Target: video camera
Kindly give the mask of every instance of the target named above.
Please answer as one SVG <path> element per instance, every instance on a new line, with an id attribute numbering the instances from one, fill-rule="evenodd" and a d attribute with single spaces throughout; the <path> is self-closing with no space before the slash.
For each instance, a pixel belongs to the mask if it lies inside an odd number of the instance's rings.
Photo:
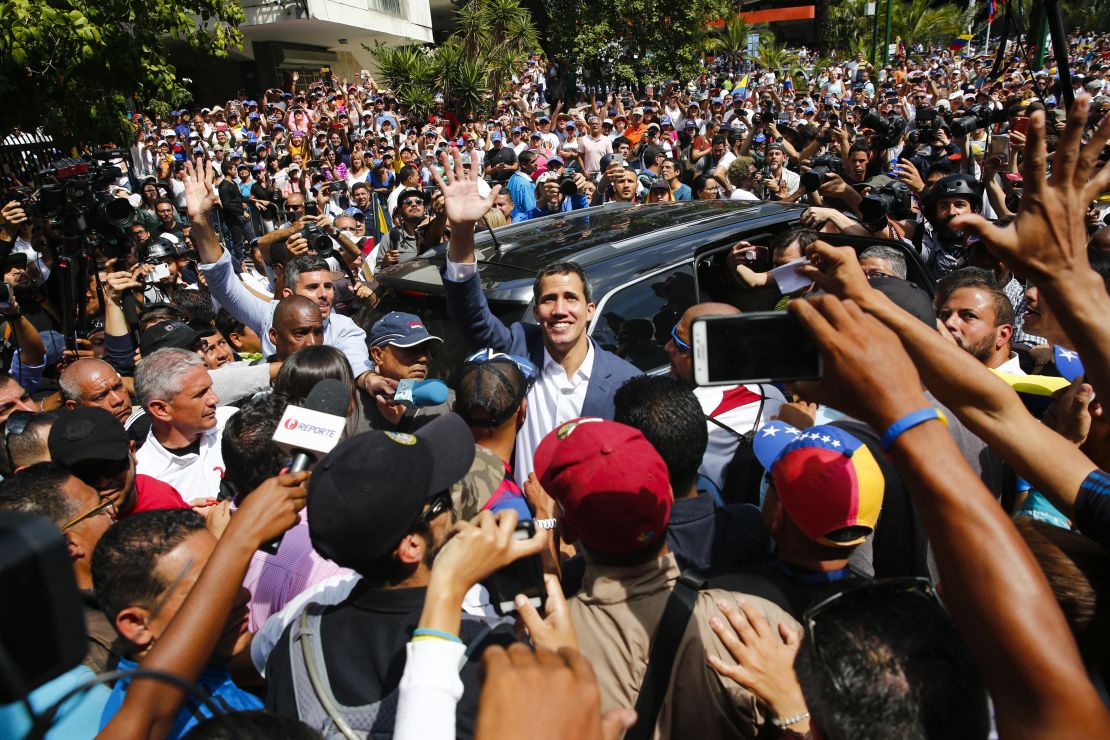
<path id="1" fill-rule="evenodd" d="M 887 149 L 897 146 L 907 126 L 908 122 L 904 117 L 896 115 L 884 116 L 875 110 L 870 110 L 860 122 L 860 128 L 870 128 L 876 132 L 874 143 L 874 148 Z"/>
<path id="2" fill-rule="evenodd" d="M 843 171 L 841 158 L 833 154 L 826 154 L 810 159 L 810 170 L 801 173 L 801 184 L 806 192 L 812 192 L 818 189 L 830 174 L 842 175 Z"/>
<path id="3" fill-rule="evenodd" d="M 976 130 L 988 128 L 991 124 L 1004 122 L 1009 118 L 1006 110 L 996 110 L 985 104 L 981 104 L 965 109 L 959 118 L 954 118 L 950 124 L 950 130 L 954 136 L 965 136 Z"/>
<path id="4" fill-rule="evenodd" d="M 39 188 L 37 202 L 31 207 L 35 213 L 44 217 L 57 229 L 67 244 L 83 236 L 91 243 L 113 252 L 112 256 L 119 256 L 129 248 L 127 230 L 136 220 L 136 210 L 126 198 L 115 197 L 106 189 L 124 174 L 120 168 L 102 161 L 124 156 L 122 150 L 100 150 L 87 159 L 66 159 L 53 162 L 39 174 L 44 178 L 53 180 Z"/>
<path id="5" fill-rule="evenodd" d="M 862 199 L 860 206 L 861 222 L 864 227 L 871 231 L 875 231 L 885 226 L 887 216 L 898 219 L 911 217 L 912 213 L 911 204 L 912 200 L 910 191 L 907 185 L 899 181 L 895 181 L 874 190 Z"/>

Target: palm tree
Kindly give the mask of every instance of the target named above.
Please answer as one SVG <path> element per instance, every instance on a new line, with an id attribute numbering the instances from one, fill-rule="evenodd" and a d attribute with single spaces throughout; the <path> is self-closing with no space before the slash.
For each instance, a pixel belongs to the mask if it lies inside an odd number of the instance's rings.
<path id="1" fill-rule="evenodd" d="M 760 45 L 757 56 L 758 62 L 765 68 L 772 70 L 788 70 L 797 64 L 799 58 L 797 53 L 780 45 L 773 39 L 764 39 Z"/>
<path id="2" fill-rule="evenodd" d="M 967 11 L 956 5 L 946 4 L 932 7 L 929 0 L 892 1 L 891 12 L 891 38 L 899 37 L 907 43 L 922 43 L 927 46 L 933 43 L 949 42 L 965 31 L 969 24 Z"/>
<path id="3" fill-rule="evenodd" d="M 707 39 L 706 46 L 706 51 L 720 51 L 726 56 L 731 71 L 735 71 L 747 50 L 749 37 L 754 34 L 758 35 L 760 43 L 764 40 L 769 32 L 767 24 L 748 24 L 741 14 L 737 14 L 734 18 L 729 21 L 712 36 Z"/>
<path id="4" fill-rule="evenodd" d="M 529 54 L 539 49 L 537 33 L 529 12 L 521 7 L 518 0 L 472 0 L 456 11 L 456 31 L 435 50 L 418 46 L 387 47 L 380 44 L 373 48 L 364 46 L 378 63 L 382 77 L 402 102 L 407 102 L 420 116 L 430 112 L 434 106 L 435 94 L 439 93 L 462 113 L 480 115 L 492 112 L 514 73 L 523 67 Z"/>

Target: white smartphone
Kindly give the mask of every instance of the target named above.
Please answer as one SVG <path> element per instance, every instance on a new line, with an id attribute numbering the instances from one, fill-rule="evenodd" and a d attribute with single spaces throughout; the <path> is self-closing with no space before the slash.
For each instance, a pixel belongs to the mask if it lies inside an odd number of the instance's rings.
<path id="1" fill-rule="evenodd" d="M 821 378 L 822 366 L 817 344 L 793 314 L 780 312 L 755 312 L 738 315 L 699 317 L 691 325 L 694 378 L 697 385 L 733 385 L 749 383 L 773 383 Z"/>
<path id="2" fill-rule="evenodd" d="M 148 275 L 147 279 L 151 282 L 160 282 L 169 279 L 171 275 L 170 269 L 167 263 L 158 263 Z"/>

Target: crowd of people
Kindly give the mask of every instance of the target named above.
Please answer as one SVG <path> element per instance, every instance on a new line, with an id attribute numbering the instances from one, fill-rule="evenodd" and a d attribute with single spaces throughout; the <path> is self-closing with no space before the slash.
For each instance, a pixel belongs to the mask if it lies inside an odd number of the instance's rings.
<path id="1" fill-rule="evenodd" d="M 1100 398 L 1110 391 L 1110 196 L 1110 38 L 1075 32 L 1069 39 L 1072 90 L 1062 90 L 1058 70 L 925 49 L 877 68 L 859 56 L 797 73 L 748 65 L 744 70 L 606 91 L 567 89 L 558 66 L 533 56 L 489 120 L 475 120 L 440 98 L 431 116 L 413 116 L 369 76 L 274 89 L 162 118 L 137 115 L 129 172 L 104 170 L 100 206 L 127 199 L 126 226 L 91 214 L 83 243 L 89 279 L 74 271 L 73 196 L 53 211 L 55 191 L 12 181 L 0 210 L 4 367 L 0 380 L 0 511 L 44 516 L 58 532 L 84 612 L 85 657 L 0 710 L 4 737 L 741 738 L 1097 737 L 1110 730 L 1103 590 L 1110 599 L 1110 428 Z M 588 335 L 596 309 L 587 271 L 571 258 L 539 269 L 527 321 L 502 322 L 484 295 L 474 232 L 605 204 L 727 199 L 798 202 L 798 221 L 763 245 L 738 242 L 726 261 L 735 288 L 770 290 L 767 307 L 791 312 L 815 341 L 824 366 L 821 380 L 697 387 L 692 348 L 695 319 L 741 313 L 732 302 L 697 302 L 667 322 L 669 374 L 650 376 Z M 447 314 L 468 344 L 464 362 L 443 366 L 442 339 L 415 314 L 384 310 L 378 274 L 432 252 L 440 265 Z M 346 413 L 329 449 L 309 464 L 274 437 L 336 384 Z M 414 405 L 415 387 L 446 378 L 448 398 Z M 12 676 L 12 635 L 3 634 L 5 682 Z M 927 289 L 907 278 L 911 261 L 929 277 Z"/>

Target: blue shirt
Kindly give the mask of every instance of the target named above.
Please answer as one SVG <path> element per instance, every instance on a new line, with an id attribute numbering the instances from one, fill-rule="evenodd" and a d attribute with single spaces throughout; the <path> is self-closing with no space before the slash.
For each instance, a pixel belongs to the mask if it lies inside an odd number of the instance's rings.
<path id="1" fill-rule="evenodd" d="M 514 203 L 514 208 L 510 215 L 515 218 L 518 214 L 526 214 L 536 208 L 535 185 L 529 176 L 519 171 L 512 174 L 507 183 L 509 193 Z"/>
<path id="2" fill-rule="evenodd" d="M 264 704 L 259 698 L 237 687 L 232 680 L 226 668 L 215 668 L 209 667 L 204 670 L 196 682 L 196 686 L 209 695 L 217 706 L 228 711 L 243 711 L 264 709 Z M 195 698 L 188 696 L 167 738 L 174 739 L 181 737 L 202 720 L 212 716 L 209 710 Z M 100 728 L 103 729 L 119 711 L 130 683 L 130 676 L 118 680 L 111 692 L 100 719 Z M 133 660 L 121 659 L 118 665 L 118 670 L 129 670 L 139 667 Z"/>
<path id="3" fill-rule="evenodd" d="M 94 736 L 110 693 L 104 685 L 96 684 L 90 689 L 67 700 L 58 711 L 45 738 L 63 740 L 90 739 Z M 30 692 L 28 699 L 36 713 L 42 712 L 69 691 L 95 675 L 87 666 L 80 665 Z M 0 738 L 22 738 L 32 726 L 22 702 L 17 702 L 0 707 Z"/>
<path id="4" fill-rule="evenodd" d="M 673 191 L 673 197 L 675 201 L 688 201 L 693 199 L 691 187 L 682 183 L 678 188 Z"/>

